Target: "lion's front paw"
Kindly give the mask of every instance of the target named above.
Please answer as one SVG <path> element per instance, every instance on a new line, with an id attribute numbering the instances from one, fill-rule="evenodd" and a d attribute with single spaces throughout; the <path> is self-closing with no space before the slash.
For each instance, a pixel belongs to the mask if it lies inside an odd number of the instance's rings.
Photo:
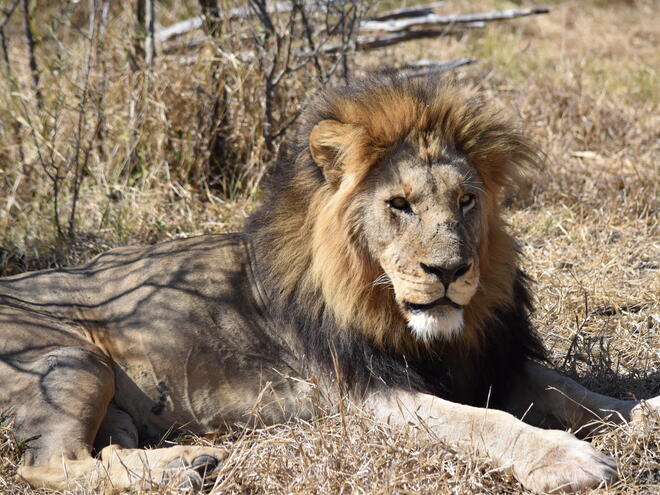
<path id="1" fill-rule="evenodd" d="M 196 492 L 205 488 L 210 488 L 213 484 L 215 477 L 223 465 L 224 460 L 227 456 L 227 452 L 221 449 L 191 446 L 193 447 L 179 447 L 180 452 L 176 452 L 179 456 L 168 462 L 161 474 L 160 484 L 167 484 L 179 490 L 184 489 L 192 490 Z M 171 447 L 172 450 L 178 447 Z"/>
<path id="2" fill-rule="evenodd" d="M 584 489 L 591 488 L 612 480 L 616 477 L 616 464 L 613 459 L 599 452 L 588 443 L 577 439 L 569 433 L 558 431 L 546 431 L 539 436 L 537 445 L 532 452 L 527 453 L 530 458 L 514 465 L 515 474 L 525 487 L 537 493 L 573 493 Z"/>
<path id="3" fill-rule="evenodd" d="M 213 485 L 217 475 L 221 470 L 228 453 L 226 449 L 214 447 L 196 446 L 182 446 L 178 445 L 173 447 L 141 450 L 142 449 L 123 449 L 117 446 L 110 446 L 103 449 L 101 453 L 105 474 L 115 487 L 129 487 L 136 483 L 143 483 L 150 488 L 165 484 L 178 491 L 191 491 L 195 492 Z"/>
<path id="4" fill-rule="evenodd" d="M 646 418 L 651 417 L 655 417 L 656 419 L 660 419 L 660 396 L 659 396 L 643 401 L 642 401 L 633 408 L 630 414 L 632 423 L 638 423 L 642 422 Z"/>

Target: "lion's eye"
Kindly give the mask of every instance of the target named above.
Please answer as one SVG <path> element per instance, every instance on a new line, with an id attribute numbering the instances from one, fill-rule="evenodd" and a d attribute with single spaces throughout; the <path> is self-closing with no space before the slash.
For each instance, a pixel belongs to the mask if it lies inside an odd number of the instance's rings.
<path id="1" fill-rule="evenodd" d="M 411 207 L 409 202 L 405 198 L 398 196 L 400 197 L 395 197 L 387 201 L 387 203 L 391 208 L 407 212 L 412 212 Z"/>
<path id="2" fill-rule="evenodd" d="M 467 193 L 469 194 L 464 194 L 459 198 L 459 203 L 464 214 L 470 210 L 475 206 L 476 202 L 476 195 Z"/>

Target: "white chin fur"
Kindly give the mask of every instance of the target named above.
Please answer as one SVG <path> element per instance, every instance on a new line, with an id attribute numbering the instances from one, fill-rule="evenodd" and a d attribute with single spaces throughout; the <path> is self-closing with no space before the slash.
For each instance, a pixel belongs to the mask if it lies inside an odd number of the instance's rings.
<path id="1" fill-rule="evenodd" d="M 442 307 L 444 308 L 435 308 L 428 311 L 416 312 L 411 314 L 408 319 L 408 325 L 415 337 L 422 342 L 427 342 L 439 338 L 450 340 L 459 334 L 462 330 L 464 321 L 463 314 L 463 309 Z"/>

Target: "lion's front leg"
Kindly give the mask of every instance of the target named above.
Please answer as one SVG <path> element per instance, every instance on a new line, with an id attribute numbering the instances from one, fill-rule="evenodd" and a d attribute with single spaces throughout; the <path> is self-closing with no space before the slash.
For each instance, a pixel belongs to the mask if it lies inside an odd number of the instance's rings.
<path id="1" fill-rule="evenodd" d="M 457 404 L 429 395 L 399 390 L 372 394 L 367 399 L 367 404 L 381 420 L 392 424 L 416 426 L 432 440 L 438 440 L 465 453 L 476 453 L 487 457 L 499 467 L 511 469 L 516 477 L 526 488 L 539 493 L 551 492 L 555 490 L 572 492 L 600 485 L 614 478 L 616 474 L 616 464 L 611 458 L 595 450 L 589 443 L 579 440 L 569 433 L 555 430 L 545 430 L 531 426 L 517 419 L 511 414 L 498 410 L 479 408 Z"/>
<path id="2" fill-rule="evenodd" d="M 522 418 L 529 423 L 544 426 L 558 426 L 567 427 L 579 433 L 586 433 L 591 426 L 601 421 L 619 422 L 641 419 L 647 411 L 660 413 L 660 396 L 643 403 L 633 400 L 621 400 L 593 392 L 571 379 L 547 367 L 530 361 L 525 365 L 524 372 L 511 393 L 507 410 Z"/>

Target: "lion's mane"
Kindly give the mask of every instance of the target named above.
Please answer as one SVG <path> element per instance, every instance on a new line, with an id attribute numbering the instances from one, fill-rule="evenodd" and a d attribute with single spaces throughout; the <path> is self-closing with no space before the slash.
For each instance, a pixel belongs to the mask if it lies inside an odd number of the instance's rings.
<path id="1" fill-rule="evenodd" d="M 358 385 L 373 381 L 413 388 L 468 402 L 482 401 L 484 389 L 508 379 L 525 358 L 543 358 L 543 349 L 529 322 L 530 300 L 525 274 L 519 269 L 519 255 L 516 243 L 506 232 L 499 205 L 503 193 L 529 168 L 539 166 L 540 154 L 511 121 L 472 90 L 427 80 L 412 80 L 387 76 L 325 91 L 304 111 L 295 137 L 263 182 L 264 204 L 249 220 L 248 229 L 253 235 L 258 277 L 267 294 L 273 317 L 288 322 L 299 331 L 310 358 L 331 367 L 339 361 L 345 379 Z M 481 277 L 479 290 L 465 309 L 465 327 L 460 337 L 453 342 L 437 341 L 426 344 L 414 340 L 399 310 L 390 289 L 373 283 L 383 272 L 365 247 L 359 205 L 353 200 L 369 170 L 404 140 L 423 143 L 423 153 L 434 155 L 448 150 L 462 154 L 477 170 L 487 195 L 487 216 L 479 247 Z M 345 176 L 340 187 L 328 180 L 314 162 L 309 149 L 310 132 L 318 122 L 328 119 L 352 126 L 345 138 L 341 159 Z"/>

